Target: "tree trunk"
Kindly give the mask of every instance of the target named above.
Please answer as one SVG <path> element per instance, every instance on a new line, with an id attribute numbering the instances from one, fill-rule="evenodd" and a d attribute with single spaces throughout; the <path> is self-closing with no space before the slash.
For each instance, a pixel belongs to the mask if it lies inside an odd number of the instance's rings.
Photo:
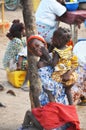
<path id="1" fill-rule="evenodd" d="M 26 28 L 26 34 L 28 38 L 30 35 L 37 34 L 37 32 L 35 20 L 35 15 L 33 9 L 33 4 L 32 0 L 23 0 L 19 1 L 21 2 L 23 8 L 22 9 L 22 10 L 24 21 Z"/>
<path id="2" fill-rule="evenodd" d="M 40 90 L 41 86 L 40 81 L 38 77 L 37 62 L 37 58 L 36 56 L 32 56 L 27 50 L 28 54 L 27 53 L 28 57 L 28 70 L 27 74 L 30 82 L 30 96 L 31 94 L 30 98 L 34 100 L 33 101 L 31 100 L 32 101 L 31 104 L 34 104 L 31 108 L 40 106 L 39 102 L 38 97 Z M 21 3 L 23 7 L 22 13 L 23 11 L 23 16 L 26 29 L 26 36 L 27 38 L 31 35 L 37 34 L 35 19 L 35 17 L 33 9 L 33 5 L 32 0 L 21 0 Z"/>
<path id="3" fill-rule="evenodd" d="M 29 91 L 31 104 L 31 109 L 35 107 L 39 107 L 40 105 L 38 97 L 40 92 L 41 87 L 41 83 L 38 76 L 37 61 L 37 57 L 32 55 L 27 51 L 28 52 L 27 57 L 28 55 L 28 66 L 27 77 L 26 79 L 30 81 L 30 93 Z M 37 34 L 35 19 L 35 17 L 33 9 L 33 5 L 32 0 L 21 0 L 22 8 L 23 10 L 22 11 L 25 25 L 26 29 L 26 36 L 27 38 L 31 35 Z M 28 124 L 27 118 L 28 120 L 27 115 L 28 117 L 27 113 L 27 111 L 24 119 L 23 126 L 28 125 L 27 122 Z"/>

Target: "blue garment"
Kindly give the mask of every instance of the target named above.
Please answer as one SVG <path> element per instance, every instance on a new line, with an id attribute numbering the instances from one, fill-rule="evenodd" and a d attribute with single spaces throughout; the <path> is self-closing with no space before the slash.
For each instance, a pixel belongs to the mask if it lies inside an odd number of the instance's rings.
<path id="1" fill-rule="evenodd" d="M 37 26 L 38 34 L 42 36 L 46 41 L 47 43 L 51 44 L 52 43 L 52 39 L 54 31 L 57 29 L 57 25 L 53 27 L 50 26 L 46 24 L 40 23 L 42 22 L 37 22 Z"/>
<path id="2" fill-rule="evenodd" d="M 50 66 L 45 66 L 47 67 L 43 67 L 39 69 L 38 68 L 38 73 L 41 80 L 42 86 L 42 91 L 39 97 L 39 100 L 42 106 L 46 105 L 49 101 L 48 96 L 44 91 L 44 89 L 46 89 L 52 92 L 52 94 L 55 98 L 56 102 L 63 103 L 64 104 L 68 104 L 67 97 L 65 93 L 65 88 L 64 88 L 62 83 L 59 83 L 53 80 L 51 77 L 53 70 L 54 69 Z"/>

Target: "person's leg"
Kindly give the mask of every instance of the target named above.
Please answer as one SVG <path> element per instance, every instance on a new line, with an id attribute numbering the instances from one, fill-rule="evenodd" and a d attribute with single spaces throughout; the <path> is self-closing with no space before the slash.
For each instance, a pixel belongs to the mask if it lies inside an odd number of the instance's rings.
<path id="1" fill-rule="evenodd" d="M 27 111 L 25 115 L 25 117 L 22 125 L 22 129 L 20 130 L 30 130 L 28 129 L 33 130 L 43 130 L 42 126 L 40 124 L 32 113 L 31 111 Z"/>
<path id="2" fill-rule="evenodd" d="M 40 22 L 36 24 L 38 25 L 37 26 L 38 34 L 42 36 L 48 44 L 52 44 L 52 39 L 53 33 L 57 28 L 57 26 L 53 27 L 50 26 L 42 23 Z"/>

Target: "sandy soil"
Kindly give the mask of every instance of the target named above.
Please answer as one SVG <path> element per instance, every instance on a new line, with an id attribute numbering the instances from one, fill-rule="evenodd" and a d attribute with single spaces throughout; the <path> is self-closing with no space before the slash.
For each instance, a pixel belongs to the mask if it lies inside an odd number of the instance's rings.
<path id="1" fill-rule="evenodd" d="M 29 96 L 29 92 L 23 91 L 20 87 L 19 89 L 15 88 L 8 83 L 7 81 L 6 72 L 3 67 L 2 63 L 2 59 L 5 51 L 6 45 L 7 47 L 8 40 L 5 35 L 7 30 L 6 29 L 5 33 L 2 33 L 0 29 L 0 59 L 1 57 L 0 64 L 0 85 L 1 83 L 4 87 L 4 90 L 0 92 L 0 102 L 4 104 L 7 107 L 3 108 L 0 107 L 0 130 L 17 130 L 17 128 L 22 124 L 24 117 L 25 113 L 29 108 L 30 110 L 30 103 Z M 80 125 L 82 130 L 86 130 L 86 107 L 84 106 L 82 107 L 76 106 L 78 114 L 80 121 Z M 13 11 L 15 12 L 5 11 L 5 19 L 9 21 L 10 22 L 11 22 L 15 19 L 21 19 L 23 21 L 22 13 L 21 9 L 17 9 L 19 10 Z M 86 27 L 85 29 L 83 24 L 82 24 L 78 34 L 78 38 L 86 38 Z M 8 90 L 13 90 L 15 92 L 16 96 L 15 96 L 8 94 L 7 93 Z M 63 24 L 62 24 L 63 26 L 65 25 Z"/>

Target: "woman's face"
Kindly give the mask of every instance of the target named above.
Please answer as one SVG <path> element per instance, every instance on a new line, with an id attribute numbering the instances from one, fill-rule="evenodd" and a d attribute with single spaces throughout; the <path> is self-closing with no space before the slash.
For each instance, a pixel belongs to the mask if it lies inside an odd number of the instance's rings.
<path id="1" fill-rule="evenodd" d="M 43 43 L 37 39 L 34 39 L 29 45 L 29 51 L 33 53 L 31 54 L 33 54 L 40 57 L 41 55 L 42 57 L 42 49 L 40 48 L 44 47 L 44 43 Z"/>

